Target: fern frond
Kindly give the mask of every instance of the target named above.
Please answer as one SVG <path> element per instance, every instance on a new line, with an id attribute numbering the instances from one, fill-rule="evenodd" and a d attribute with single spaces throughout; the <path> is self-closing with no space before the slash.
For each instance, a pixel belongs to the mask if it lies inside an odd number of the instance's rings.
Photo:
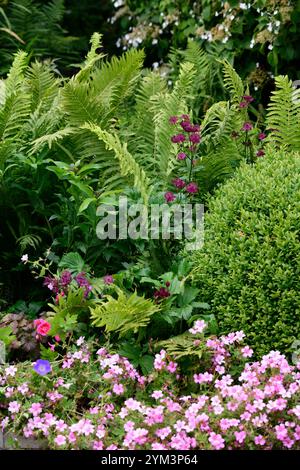
<path id="1" fill-rule="evenodd" d="M 32 142 L 32 148 L 33 152 L 36 152 L 43 148 L 45 144 L 47 144 L 50 150 L 52 148 L 53 144 L 57 143 L 59 141 L 64 139 L 65 137 L 75 133 L 76 129 L 70 127 L 66 127 L 63 129 L 61 129 L 57 131 L 52 134 L 44 135 L 43 136 L 36 139 Z"/>
<path id="2" fill-rule="evenodd" d="M 108 62 L 104 62 L 92 75 L 92 93 L 100 98 L 102 103 L 106 106 L 111 108 L 115 108 L 124 102 L 125 98 L 129 96 L 132 92 L 140 75 L 140 72 L 143 65 L 144 56 L 144 52 L 139 50 L 131 49 L 124 54 L 119 58 L 114 57 Z"/>
<path id="3" fill-rule="evenodd" d="M 87 129 L 96 134 L 99 139 L 103 141 L 108 149 L 113 151 L 118 160 L 120 168 L 120 172 L 122 176 L 132 178 L 134 186 L 140 193 L 145 203 L 147 205 L 149 197 L 151 184 L 149 178 L 147 177 L 143 168 L 142 169 L 128 150 L 126 143 L 121 143 L 119 137 L 101 129 L 100 127 L 92 124 L 86 124 L 81 128 Z"/>
<path id="4" fill-rule="evenodd" d="M 28 64 L 28 57 L 27 53 L 23 51 L 18 51 L 15 55 L 13 63 L 9 71 L 7 78 L 5 82 L 6 92 L 6 97 L 8 97 L 12 94 L 15 94 L 19 88 L 23 83 L 24 78 L 24 74 Z"/>
<path id="5" fill-rule="evenodd" d="M 275 78 L 276 90 L 272 92 L 271 100 L 267 110 L 267 117 L 266 121 L 269 128 L 273 130 L 268 139 L 288 150 L 300 150 L 300 90 L 294 89 L 292 83 L 287 76 L 279 76 Z"/>
<path id="6" fill-rule="evenodd" d="M 68 122 L 70 126 L 78 127 L 86 122 L 100 123 L 106 120 L 107 110 L 103 105 L 99 97 L 92 96 L 91 91 L 91 87 L 89 82 L 79 82 L 72 78 L 64 87 L 61 93 L 61 105 L 67 116 Z"/>
<path id="7" fill-rule="evenodd" d="M 239 104 L 242 100 L 244 93 L 244 86 L 242 80 L 234 69 L 228 61 L 222 61 L 223 66 L 224 80 L 224 84 L 231 96 L 232 103 Z"/>
<path id="8" fill-rule="evenodd" d="M 48 110 L 52 104 L 58 93 L 59 87 L 59 81 L 55 78 L 50 66 L 50 64 L 35 62 L 31 66 L 27 71 L 26 76 L 26 87 L 27 91 L 31 94 L 31 110 L 35 111 L 39 105 L 43 110 Z"/>
<path id="9" fill-rule="evenodd" d="M 81 66 L 81 70 L 77 73 L 76 77 L 75 77 L 77 81 L 81 82 L 85 80 L 89 77 L 90 73 L 94 66 L 97 62 L 105 57 L 105 54 L 96 52 L 98 51 L 96 50 L 102 47 L 102 35 L 96 32 L 92 36 L 90 41 L 91 45 L 90 51 L 88 53 L 84 62 Z"/>
<path id="10" fill-rule="evenodd" d="M 6 98 L 5 105 L 1 108 L 0 113 L 0 139 L 16 138 L 21 132 L 22 127 L 28 119 L 30 112 L 30 95 L 22 91 L 18 93 L 11 94 Z"/>
<path id="11" fill-rule="evenodd" d="M 153 99 L 155 103 L 155 97 L 166 95 L 167 91 L 166 81 L 162 79 L 158 73 L 152 72 L 142 79 L 136 93 L 136 101 L 134 115 L 130 117 L 127 129 L 127 136 L 131 131 L 131 137 L 129 134 L 128 143 L 129 149 L 133 151 L 136 159 L 143 167 L 150 171 L 157 171 L 154 164 L 153 158 L 154 148 L 155 130 L 154 121 L 155 111 L 152 106 Z"/>
<path id="12" fill-rule="evenodd" d="M 90 308 L 91 314 L 92 324 L 98 327 L 105 327 L 106 332 L 116 332 L 123 336 L 129 332 L 137 333 L 139 329 L 147 326 L 151 319 L 152 315 L 159 311 L 159 306 L 151 300 L 138 296 L 136 292 L 130 295 L 126 295 L 123 291 L 117 288 L 117 299 L 107 294 L 106 299 L 94 308 Z"/>
<path id="13" fill-rule="evenodd" d="M 202 345 L 195 345 L 195 340 L 193 336 L 189 333 L 183 333 L 183 334 L 173 337 L 167 340 L 161 341 L 157 344 L 157 347 L 165 349 L 171 357 L 178 359 L 189 356 L 196 356 L 197 358 L 201 358 L 203 350 Z"/>

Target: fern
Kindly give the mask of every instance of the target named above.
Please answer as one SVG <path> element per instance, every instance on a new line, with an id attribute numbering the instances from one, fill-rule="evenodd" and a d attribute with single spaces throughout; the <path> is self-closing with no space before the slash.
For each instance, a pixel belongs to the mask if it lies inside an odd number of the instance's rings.
<path id="1" fill-rule="evenodd" d="M 94 33 L 92 36 L 90 41 L 91 45 L 90 51 L 88 53 L 85 62 L 81 65 L 81 69 L 76 76 L 76 80 L 80 82 L 88 78 L 95 64 L 100 60 L 106 56 L 102 53 L 97 53 L 97 49 L 101 48 L 102 44 L 102 35 L 98 33 Z"/>
<path id="2" fill-rule="evenodd" d="M 231 101 L 235 104 L 239 104 L 242 100 L 244 93 L 244 86 L 242 80 L 228 61 L 222 61 L 223 66 L 224 78 L 224 83 L 231 96 Z"/>
<path id="3" fill-rule="evenodd" d="M 26 81 L 25 88 L 31 95 L 31 112 L 35 111 L 39 106 L 41 111 L 42 112 L 49 109 L 57 96 L 59 87 L 59 80 L 56 79 L 51 69 L 51 64 L 48 64 L 35 62 L 31 66 L 26 73 Z"/>
<path id="4" fill-rule="evenodd" d="M 160 341 L 157 345 L 158 348 L 162 348 L 166 350 L 169 354 L 171 356 L 178 359 L 189 356 L 196 356 L 198 359 L 202 357 L 202 349 L 201 345 L 199 346 L 195 346 L 195 340 L 193 336 L 189 332 L 176 336 L 164 341 Z"/>
<path id="5" fill-rule="evenodd" d="M 152 302 L 154 301 L 138 296 L 136 292 L 130 295 L 126 295 L 123 291 L 117 288 L 117 299 L 116 299 L 109 295 L 99 305 L 94 308 L 90 308 L 92 324 L 98 327 L 105 327 L 106 332 L 116 332 L 123 336 L 128 332 L 132 332 L 136 333 L 139 329 L 147 326 L 151 319 L 152 315 L 159 311 L 159 306 Z"/>
<path id="6" fill-rule="evenodd" d="M 82 127 L 89 130 L 97 135 L 99 139 L 103 140 L 106 146 L 109 150 L 113 150 L 119 162 L 121 176 L 133 178 L 133 182 L 136 189 L 140 192 L 145 204 L 149 203 L 148 202 L 150 191 L 150 181 L 145 172 L 138 164 L 134 158 L 129 152 L 126 143 L 122 144 L 117 135 L 113 135 L 97 126 L 89 124 L 87 124 Z"/>
<path id="7" fill-rule="evenodd" d="M 73 77 L 64 87 L 61 94 L 61 105 L 68 117 L 68 123 L 72 126 L 79 126 L 86 122 L 91 122 L 100 124 L 102 121 L 106 121 L 107 110 L 101 102 L 101 97 L 92 96 L 91 91 L 91 84 L 88 82 L 79 82 Z"/>
<path id="8" fill-rule="evenodd" d="M 124 102 L 125 98 L 129 96 L 133 92 L 137 79 L 139 78 L 144 59 L 144 55 L 143 51 L 139 51 L 132 49 L 119 58 L 113 57 L 109 62 L 105 62 L 91 75 L 92 83 L 92 92 L 93 96 L 99 96 L 103 104 L 112 110 Z"/>
<path id="9" fill-rule="evenodd" d="M 275 78 L 276 90 L 272 94 L 271 101 L 268 107 L 266 123 L 269 128 L 273 130 L 268 139 L 287 150 L 300 150 L 300 90 L 294 89 L 291 82 L 287 76 L 279 76 Z"/>
<path id="10" fill-rule="evenodd" d="M 15 55 L 13 63 L 8 74 L 8 76 L 5 82 L 6 97 L 12 96 L 11 95 L 16 93 L 20 88 L 23 83 L 24 78 L 24 74 L 28 64 L 28 56 L 26 52 L 20 51 Z"/>

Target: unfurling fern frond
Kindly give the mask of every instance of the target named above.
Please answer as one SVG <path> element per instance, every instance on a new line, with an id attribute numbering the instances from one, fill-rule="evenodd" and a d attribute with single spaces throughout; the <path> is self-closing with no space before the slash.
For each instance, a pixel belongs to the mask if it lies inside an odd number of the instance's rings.
<path id="1" fill-rule="evenodd" d="M 119 163 L 120 171 L 121 175 L 133 180 L 134 186 L 140 193 L 146 205 L 148 202 L 151 185 L 150 181 L 143 168 L 141 168 L 129 151 L 126 144 L 121 142 L 118 136 L 103 130 L 98 126 L 91 124 L 86 124 L 81 128 L 87 129 L 96 134 L 100 140 L 104 142 L 107 149 L 112 150 L 117 158 Z M 108 161 L 108 166 L 111 164 Z"/>
<path id="2" fill-rule="evenodd" d="M 81 66 L 81 70 L 76 74 L 76 80 L 80 82 L 88 78 L 92 69 L 97 62 L 105 57 L 105 54 L 97 52 L 97 49 L 101 48 L 102 44 L 102 35 L 95 32 L 92 36 L 90 41 L 91 45 L 91 48 L 86 57 L 86 59 Z"/>
<path id="3" fill-rule="evenodd" d="M 222 60 L 223 66 L 224 80 L 224 84 L 226 88 L 229 92 L 231 96 L 232 103 L 239 104 L 242 100 L 244 93 L 244 86 L 242 80 L 234 69 L 228 61 L 224 60 L 223 62 Z"/>
<path id="4" fill-rule="evenodd" d="M 267 114 L 267 124 L 270 129 L 272 129 L 269 139 L 279 145 L 288 150 L 300 150 L 300 90 L 294 89 L 292 83 L 287 76 L 279 76 L 275 78 L 276 90 L 272 92 L 271 102 L 268 107 Z"/>
<path id="5" fill-rule="evenodd" d="M 147 326 L 151 319 L 152 315 L 159 311 L 159 306 L 151 300 L 138 296 L 136 292 L 130 295 L 128 295 L 121 290 L 117 288 L 117 299 L 116 299 L 109 295 L 98 305 L 94 308 L 90 308 L 91 314 L 92 324 L 98 327 L 105 327 L 106 332 L 115 332 L 123 336 L 130 331 L 136 333 L 139 329 Z"/>

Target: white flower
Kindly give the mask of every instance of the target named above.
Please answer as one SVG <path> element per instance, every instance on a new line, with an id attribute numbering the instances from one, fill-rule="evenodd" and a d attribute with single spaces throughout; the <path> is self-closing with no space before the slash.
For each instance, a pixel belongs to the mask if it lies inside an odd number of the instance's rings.
<path id="1" fill-rule="evenodd" d="M 272 50 L 273 49 L 273 45 L 271 44 L 269 44 L 268 47 L 269 50 Z"/>
<path id="2" fill-rule="evenodd" d="M 248 8 L 246 3 L 240 3 L 239 6 L 241 9 L 246 10 Z"/>
<path id="3" fill-rule="evenodd" d="M 152 45 L 156 45 L 158 43 L 158 39 L 156 38 L 155 37 L 152 41 Z"/>
<path id="4" fill-rule="evenodd" d="M 21 258 L 21 261 L 25 263 L 28 261 L 28 254 L 24 254 Z"/>

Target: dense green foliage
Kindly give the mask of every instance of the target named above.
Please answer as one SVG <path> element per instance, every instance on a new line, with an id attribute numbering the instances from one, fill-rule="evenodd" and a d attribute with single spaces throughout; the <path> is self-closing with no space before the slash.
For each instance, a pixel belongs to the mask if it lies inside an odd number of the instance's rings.
<path id="1" fill-rule="evenodd" d="M 194 255 L 195 269 L 193 273 L 195 284 L 199 288 L 201 299 L 210 301 L 221 331 L 244 330 L 248 336 L 251 345 L 255 345 L 260 353 L 271 349 L 290 350 L 290 346 L 300 333 L 300 305 L 299 284 L 300 268 L 299 245 L 300 222 L 299 218 L 300 202 L 300 155 L 293 153 L 276 152 L 270 150 L 267 157 L 254 167 L 243 165 L 234 178 L 223 186 L 211 201 L 205 223 L 205 244 L 203 249 Z"/>

